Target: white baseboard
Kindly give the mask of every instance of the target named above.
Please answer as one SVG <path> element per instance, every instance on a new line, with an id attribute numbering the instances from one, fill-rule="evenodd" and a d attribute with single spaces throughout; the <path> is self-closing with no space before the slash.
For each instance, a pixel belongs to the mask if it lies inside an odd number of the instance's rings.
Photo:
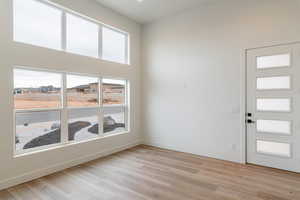
<path id="1" fill-rule="evenodd" d="M 51 166 L 46 168 L 37 170 L 32 172 L 26 173 L 22 175 L 8 179 L 5 180 L 0 182 L 0 190 L 2 190 L 13 186 L 33 180 L 62 170 L 87 162 L 103 157 L 108 155 L 128 149 L 141 144 L 141 141 L 137 141 L 124 145 L 120 146 L 110 149 L 90 155 L 62 163 L 54 165 Z"/>
<path id="2" fill-rule="evenodd" d="M 193 152 L 183 151 L 171 145 L 165 144 L 161 144 L 163 143 L 158 142 L 158 140 L 153 140 L 151 141 L 144 141 L 144 143 L 143 144 L 151 146 L 160 148 L 165 149 L 181 152 L 182 152 L 186 153 L 200 156 L 215 159 L 225 161 L 236 163 L 244 164 L 246 163 L 242 163 L 238 160 L 234 160 L 226 158 L 213 154 L 208 154 L 210 153 L 204 154 L 198 154 Z"/>

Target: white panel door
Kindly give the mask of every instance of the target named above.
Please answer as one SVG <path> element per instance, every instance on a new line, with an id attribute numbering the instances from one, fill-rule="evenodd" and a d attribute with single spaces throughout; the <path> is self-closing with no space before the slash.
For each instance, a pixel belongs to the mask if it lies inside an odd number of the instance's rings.
<path id="1" fill-rule="evenodd" d="M 286 170 L 300 172 L 300 44 L 297 44 L 277 46 L 250 50 L 247 51 L 247 111 L 246 115 L 247 127 L 247 162 L 253 164 Z"/>

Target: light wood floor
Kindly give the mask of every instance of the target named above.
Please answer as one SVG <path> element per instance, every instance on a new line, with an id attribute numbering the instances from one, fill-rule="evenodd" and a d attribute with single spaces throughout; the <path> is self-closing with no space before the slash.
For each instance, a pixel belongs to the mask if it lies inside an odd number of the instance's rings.
<path id="1" fill-rule="evenodd" d="M 256 166 L 246 166 L 218 160 L 146 146 L 140 146 L 97 160 L 51 175 L 17 186 L 11 188 L 0 192 L 0 200 L 103 200 L 143 200 L 147 199 L 164 200 L 300 200 L 300 174 L 288 172 Z"/>

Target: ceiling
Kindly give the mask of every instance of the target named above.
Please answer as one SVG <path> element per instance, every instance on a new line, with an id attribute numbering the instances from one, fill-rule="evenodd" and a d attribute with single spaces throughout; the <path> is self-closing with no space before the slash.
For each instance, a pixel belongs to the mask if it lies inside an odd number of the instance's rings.
<path id="1" fill-rule="evenodd" d="M 138 2 L 142 0 L 95 0 L 97 1 L 106 7 L 110 8 L 115 11 L 132 19 L 142 24 L 146 23 L 151 22 L 160 18 L 174 14 L 193 7 L 199 4 L 207 2 L 212 0 L 143 0 L 140 2 Z"/>

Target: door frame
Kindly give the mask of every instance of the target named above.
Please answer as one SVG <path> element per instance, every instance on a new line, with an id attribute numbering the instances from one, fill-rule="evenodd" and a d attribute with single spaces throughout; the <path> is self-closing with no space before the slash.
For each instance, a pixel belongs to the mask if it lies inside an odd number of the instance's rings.
<path id="1" fill-rule="evenodd" d="M 240 60 L 241 58 L 241 63 L 243 63 L 240 72 L 240 106 L 240 134 L 241 138 L 240 143 L 241 148 L 240 155 L 240 163 L 243 164 L 247 164 L 247 127 L 246 122 L 247 102 L 247 53 L 252 50 L 264 48 L 275 47 L 289 45 L 299 44 L 300 42 L 300 41 L 293 41 L 295 42 L 277 43 L 279 44 L 261 46 L 257 47 L 247 48 L 243 48 L 241 51 Z"/>

